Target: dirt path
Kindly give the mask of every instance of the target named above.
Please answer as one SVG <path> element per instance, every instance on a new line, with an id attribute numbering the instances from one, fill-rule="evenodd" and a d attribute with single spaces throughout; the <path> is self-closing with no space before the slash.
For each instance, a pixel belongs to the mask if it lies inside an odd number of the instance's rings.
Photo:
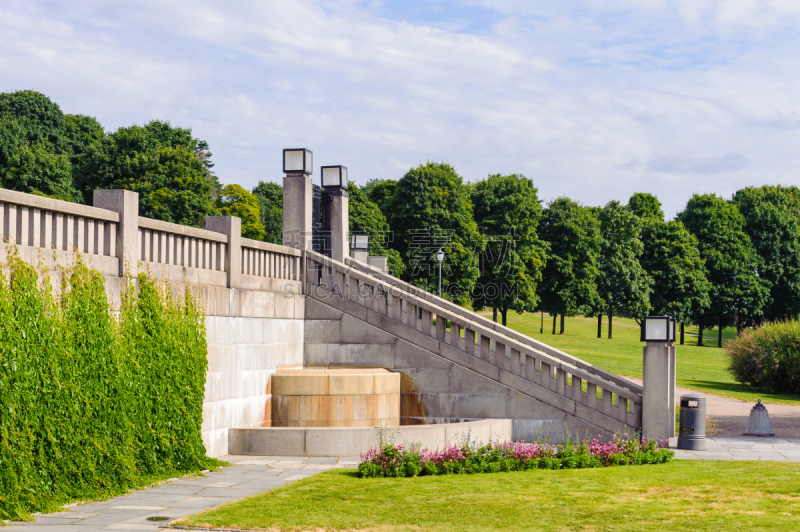
<path id="1" fill-rule="evenodd" d="M 750 412 L 755 403 L 722 397 L 683 388 L 676 388 L 677 397 L 687 393 L 701 393 L 707 397 L 707 413 L 708 421 L 707 434 L 719 437 L 735 437 L 742 436 L 747 429 Z M 800 439 L 800 405 L 788 405 L 764 403 L 768 411 L 773 430 L 777 438 Z M 630 377 L 624 378 L 641 385 L 643 380 Z"/>

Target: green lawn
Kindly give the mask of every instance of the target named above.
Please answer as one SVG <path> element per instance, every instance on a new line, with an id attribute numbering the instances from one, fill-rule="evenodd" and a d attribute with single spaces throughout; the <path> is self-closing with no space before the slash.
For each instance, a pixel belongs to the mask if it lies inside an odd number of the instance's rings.
<path id="1" fill-rule="evenodd" d="M 552 335 L 552 317 L 544 315 L 544 333 L 540 334 L 540 315 L 536 313 L 517 314 L 509 312 L 508 317 L 508 326 L 531 337 L 535 338 L 604 369 L 622 375 L 642 378 L 642 346 L 639 327 L 634 320 L 614 318 L 613 339 L 607 339 L 607 319 L 603 321 L 603 338 L 597 339 L 597 318 L 574 317 L 565 319 L 565 335 Z M 728 371 L 728 357 L 724 348 L 717 348 L 717 330 L 706 331 L 704 335 L 704 346 L 697 346 L 697 337 L 687 334 L 697 334 L 697 328 L 686 328 L 686 345 L 677 345 L 677 386 L 712 394 L 754 402 L 759 399 L 775 403 L 800 404 L 800 397 L 791 395 L 766 393 L 736 382 Z M 723 339 L 735 339 L 735 329 L 724 329 Z"/>
<path id="2" fill-rule="evenodd" d="M 308 530 L 433 531 L 644 531 L 797 530 L 800 514 L 800 463 L 711 461 L 675 461 L 668 464 L 576 470 L 536 470 L 523 472 L 393 479 L 358 479 L 353 470 L 334 470 L 288 484 L 280 488 L 189 517 L 179 525 L 290 531 Z"/>

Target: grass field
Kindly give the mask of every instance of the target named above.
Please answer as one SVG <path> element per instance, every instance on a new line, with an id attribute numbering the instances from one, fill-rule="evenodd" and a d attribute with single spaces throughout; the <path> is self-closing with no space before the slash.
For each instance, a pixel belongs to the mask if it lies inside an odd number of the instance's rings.
<path id="1" fill-rule="evenodd" d="M 797 530 L 800 514 L 800 463 L 711 461 L 675 461 L 667 464 L 575 470 L 536 470 L 523 472 L 393 479 L 358 479 L 353 470 L 335 470 L 294 482 L 280 488 L 189 517 L 181 525 L 291 531 L 310 530 L 407 531 L 501 531 L 705 531 L 738 530 L 756 531 Z"/>
<path id="2" fill-rule="evenodd" d="M 642 378 L 642 353 L 643 343 L 639 340 L 640 329 L 634 320 L 614 318 L 613 339 L 607 339 L 607 320 L 603 322 L 602 338 L 597 338 L 597 318 L 574 317 L 565 319 L 565 335 L 552 335 L 552 317 L 544 314 L 544 333 L 540 335 L 541 318 L 539 313 L 508 313 L 508 326 L 520 332 L 537 339 L 602 368 L 621 375 Z M 697 346 L 697 328 L 686 327 L 685 345 L 677 345 L 677 382 L 678 386 L 702 392 L 754 402 L 759 399 L 773 403 L 800 404 L 800 397 L 790 395 L 765 393 L 746 385 L 739 384 L 728 371 L 728 356 L 724 348 L 717 348 L 717 330 L 706 331 L 704 335 L 704 346 Z M 735 329 L 725 329 L 722 340 L 735 338 Z"/>

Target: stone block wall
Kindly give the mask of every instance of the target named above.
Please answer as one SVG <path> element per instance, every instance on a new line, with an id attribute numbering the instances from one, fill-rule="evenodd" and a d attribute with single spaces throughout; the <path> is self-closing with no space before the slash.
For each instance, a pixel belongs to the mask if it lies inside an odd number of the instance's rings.
<path id="1" fill-rule="evenodd" d="M 304 298 L 290 294 L 281 284 L 290 283 L 297 294 L 300 284 L 293 281 L 284 281 L 253 290 L 232 289 L 219 287 L 202 289 L 201 297 L 206 305 L 207 319 L 208 367 L 203 414 L 202 434 L 209 456 L 222 456 L 228 453 L 228 430 L 234 427 L 271 426 L 271 397 L 269 387 L 270 376 L 280 367 L 299 367 L 303 365 L 304 321 Z"/>

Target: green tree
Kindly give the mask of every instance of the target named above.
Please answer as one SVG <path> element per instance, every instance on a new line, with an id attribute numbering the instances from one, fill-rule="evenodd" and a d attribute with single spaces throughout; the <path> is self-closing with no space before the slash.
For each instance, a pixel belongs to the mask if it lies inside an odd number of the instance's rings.
<path id="1" fill-rule="evenodd" d="M 430 162 L 409 170 L 397 183 L 397 188 L 390 201 L 388 223 L 395 236 L 392 247 L 398 251 L 408 268 L 404 274 L 405 279 L 426 290 L 436 292 L 438 285 L 438 263 L 434 254 L 440 248 L 447 254 L 444 262 L 443 295 L 460 304 L 467 304 L 480 273 L 476 259 L 485 248 L 485 239 L 479 232 L 473 218 L 468 188 L 464 185 L 462 177 L 448 164 Z"/>
<path id="2" fill-rule="evenodd" d="M 391 199 L 395 192 L 397 187 L 397 181 L 389 179 L 371 179 L 364 185 L 363 189 L 369 200 L 376 204 L 384 215 L 388 217 L 389 207 Z"/>
<path id="3" fill-rule="evenodd" d="M 195 153 L 198 141 L 191 136 L 191 130 L 171 126 L 165 122 L 153 121 L 143 126 L 120 127 L 116 132 L 106 135 L 101 142 L 90 145 L 74 169 L 75 184 L 87 204 L 91 202 L 94 189 L 127 189 L 140 193 L 140 215 L 180 224 L 203 227 L 205 216 L 214 208 L 212 194 L 213 186 L 203 165 Z"/>
<path id="4" fill-rule="evenodd" d="M 241 232 L 243 237 L 256 240 L 263 240 L 265 236 L 265 231 L 260 219 L 260 212 L 259 203 L 257 197 L 253 194 L 237 184 L 230 184 L 225 186 L 220 190 L 216 202 L 216 206 L 222 216 L 235 216 L 241 218 Z"/>
<path id="5" fill-rule="evenodd" d="M 596 281 L 599 274 L 597 259 L 600 249 L 601 240 L 598 221 L 591 210 L 566 197 L 561 197 L 552 201 L 545 210 L 539 229 L 539 237 L 547 243 L 549 248 L 546 265 L 543 272 L 543 281 L 540 286 L 541 308 L 550 312 L 553 316 L 553 334 L 555 334 L 557 316 L 561 316 L 560 333 L 564 334 L 564 316 L 573 316 L 586 307 L 595 304 L 598 299 Z"/>
<path id="6" fill-rule="evenodd" d="M 39 144 L 30 147 L 25 147 L 14 152 L 8 163 L 8 168 L 2 183 L 3 188 L 29 193 L 39 194 L 67 201 L 78 201 L 79 195 L 72 185 L 72 167 L 66 154 L 58 155 L 50 152 L 43 146 Z"/>
<path id="7" fill-rule="evenodd" d="M 739 330 L 760 318 L 768 298 L 768 290 L 765 283 L 757 275 L 760 259 L 744 229 L 744 218 L 736 206 L 713 194 L 695 195 L 688 201 L 686 208 L 676 216 L 698 240 L 701 257 L 705 260 L 711 286 L 710 295 L 711 303 L 708 310 L 699 312 L 696 321 L 700 328 L 698 343 L 702 342 L 703 327 L 714 324 L 718 326 L 718 346 L 722 348 L 722 328 L 734 323 Z"/>
<path id="8" fill-rule="evenodd" d="M 542 215 L 542 208 L 538 198 L 538 192 L 532 181 L 519 174 L 504 175 L 496 174 L 474 185 L 471 190 L 475 221 L 487 237 L 487 244 L 481 259 L 481 275 L 473 295 L 473 309 L 492 307 L 496 316 L 498 309 L 502 317 L 502 324 L 506 325 L 508 309 L 512 309 L 518 312 L 534 309 L 538 301 L 537 290 L 546 260 L 546 246 L 537 236 L 537 228 Z"/>
<path id="9" fill-rule="evenodd" d="M 68 155 L 71 165 L 76 165 L 80 156 L 87 151 L 88 147 L 102 141 L 104 137 L 104 129 L 95 118 L 83 115 L 72 115 L 66 114 L 63 127 L 55 144 L 55 151 L 60 154 Z"/>
<path id="10" fill-rule="evenodd" d="M 663 221 L 664 217 L 660 202 L 657 197 L 649 193 L 638 192 L 631 196 L 628 203 L 628 209 L 641 219 L 653 219 Z"/>
<path id="11" fill-rule="evenodd" d="M 8 169 L 9 160 L 18 149 L 39 144 L 47 151 L 53 151 L 64 123 L 64 115 L 58 105 L 51 101 L 47 96 L 32 90 L 23 90 L 7 93 L 0 93 L 0 179 L 4 176 Z"/>
<path id="12" fill-rule="evenodd" d="M 800 313 L 800 191 L 797 187 L 765 186 L 759 188 L 749 187 L 736 192 L 732 200 L 744 217 L 745 223 L 744 229 L 761 259 L 758 264 L 758 277 L 769 284 L 769 297 L 764 307 L 764 319 L 769 322 L 796 318 Z"/>
<path id="13" fill-rule="evenodd" d="M 390 272 L 394 276 L 399 277 L 405 272 L 406 267 L 402 260 L 398 251 L 386 247 L 387 241 L 390 235 L 390 229 L 385 217 L 376 204 L 370 201 L 364 191 L 351 182 L 348 183 L 349 229 L 350 233 L 365 234 L 370 235 L 369 246 L 369 254 L 375 256 L 386 256 Z"/>
<path id="14" fill-rule="evenodd" d="M 600 252 L 598 256 L 598 293 L 607 306 L 608 326 L 608 339 L 613 338 L 613 317 L 615 312 L 639 320 L 647 315 L 650 305 L 649 299 L 652 279 L 640 264 L 639 259 L 643 251 L 643 245 L 640 239 L 641 223 L 638 217 L 617 201 L 610 201 L 599 213 L 601 240 Z"/>
<path id="15" fill-rule="evenodd" d="M 282 207 L 283 191 L 282 187 L 276 183 L 268 182 L 259 182 L 252 192 L 258 200 L 260 212 L 260 219 L 265 231 L 265 241 L 277 244 L 283 244 L 282 221 L 283 211 Z"/>
<path id="16" fill-rule="evenodd" d="M 692 322 L 697 313 L 709 308 L 710 302 L 709 293 L 711 286 L 708 280 L 704 261 L 700 256 L 698 240 L 677 220 L 666 222 L 651 218 L 643 221 L 642 238 L 644 250 L 640 260 L 641 265 L 653 279 L 653 293 L 650 299 L 650 303 L 653 315 L 668 315 L 676 318 L 680 325 L 680 343 L 684 344 L 684 324 Z"/>
<path id="17" fill-rule="evenodd" d="M 29 144 L 42 143 L 48 148 L 53 148 L 56 144 L 64 123 L 64 115 L 59 106 L 43 94 L 32 90 L 22 90 L 9 93 L 0 93 L 0 117 L 14 117 L 26 132 L 26 139 Z"/>

